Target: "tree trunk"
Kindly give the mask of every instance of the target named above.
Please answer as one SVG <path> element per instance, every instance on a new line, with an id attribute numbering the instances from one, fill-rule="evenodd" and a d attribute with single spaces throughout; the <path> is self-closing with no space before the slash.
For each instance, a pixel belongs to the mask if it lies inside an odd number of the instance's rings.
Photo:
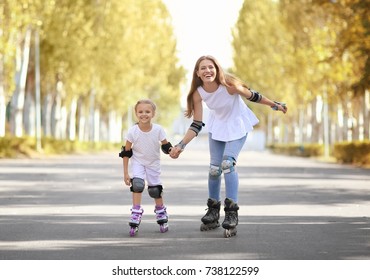
<path id="1" fill-rule="evenodd" d="M 43 133 L 46 137 L 50 137 L 52 135 L 51 130 L 51 119 L 52 113 L 53 99 L 52 94 L 48 91 L 45 97 L 43 105 L 42 116 L 42 125 Z"/>
<path id="2" fill-rule="evenodd" d="M 35 102 L 31 91 L 27 89 L 27 94 L 26 94 L 24 107 L 23 114 L 24 124 L 24 128 L 26 135 L 33 136 L 33 138 L 36 134 L 36 130 L 35 122 L 36 118 L 35 111 Z"/>
<path id="3" fill-rule="evenodd" d="M 73 98 L 70 107 L 70 111 L 68 119 L 68 139 L 72 141 L 74 141 L 76 138 L 76 121 L 77 103 L 77 98 Z"/>
<path id="4" fill-rule="evenodd" d="M 363 107 L 364 115 L 364 139 L 370 140 L 370 92 L 367 90 L 365 90 L 364 101 Z"/>
<path id="5" fill-rule="evenodd" d="M 17 52 L 17 58 L 16 63 L 17 67 L 16 78 L 16 88 L 11 101 L 11 132 L 17 137 L 21 137 L 23 134 L 23 114 L 25 95 L 25 91 L 27 75 L 29 60 L 30 49 L 31 33 L 31 29 L 27 29 L 24 41 L 23 56 L 22 51 L 18 45 Z"/>
<path id="6" fill-rule="evenodd" d="M 5 131 L 6 121 L 6 104 L 4 86 L 4 70 L 3 72 L 4 66 L 4 58 L 0 53 L 0 137 L 4 137 L 5 135 L 6 129 Z"/>
<path id="7" fill-rule="evenodd" d="M 317 96 L 314 100 L 312 104 L 313 113 L 312 114 L 312 136 L 311 143 L 323 143 L 321 126 L 322 120 L 322 100 L 321 96 Z"/>
<path id="8" fill-rule="evenodd" d="M 80 98 L 78 101 L 77 105 L 78 121 L 78 140 L 82 142 L 84 142 L 87 140 L 86 137 L 86 129 L 85 131 L 86 121 L 85 110 L 83 102 L 84 101 Z"/>
<path id="9" fill-rule="evenodd" d="M 60 94 L 58 90 L 57 89 L 55 96 L 52 108 L 51 115 L 51 128 L 52 136 L 57 139 L 61 139 L 61 121 L 62 117 L 61 106 L 61 102 L 62 102 Z"/>

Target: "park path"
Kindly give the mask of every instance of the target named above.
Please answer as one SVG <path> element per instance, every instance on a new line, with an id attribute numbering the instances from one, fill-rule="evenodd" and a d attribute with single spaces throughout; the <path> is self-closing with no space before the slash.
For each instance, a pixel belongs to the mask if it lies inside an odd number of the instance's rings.
<path id="1" fill-rule="evenodd" d="M 87 260 L 100 259 L 106 260 L 125 259 L 185 259 L 190 260 L 231 259 L 279 260 L 370 259 L 370 171 L 349 166 L 319 162 L 309 159 L 274 155 L 267 152 L 243 151 L 238 160 L 237 168 L 240 176 L 239 217 L 238 235 L 234 238 L 224 239 L 221 228 L 208 232 L 199 232 L 200 218 L 205 213 L 207 194 L 208 154 L 206 149 L 190 147 L 176 160 L 163 156 L 162 179 L 165 190 L 165 199 L 170 217 L 170 230 L 162 235 L 155 221 L 152 201 L 146 192 L 143 201 L 145 212 L 138 236 L 130 238 L 128 232 L 128 220 L 131 201 L 131 195 L 122 182 L 122 164 L 117 152 L 61 156 L 39 159 L 0 159 L 0 259 L 18 260 L 41 259 Z"/>

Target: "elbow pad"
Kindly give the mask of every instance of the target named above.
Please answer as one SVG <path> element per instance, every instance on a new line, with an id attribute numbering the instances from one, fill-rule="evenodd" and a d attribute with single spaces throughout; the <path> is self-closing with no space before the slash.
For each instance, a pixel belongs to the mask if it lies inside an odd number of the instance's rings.
<path id="1" fill-rule="evenodd" d="M 248 98 L 249 101 L 259 103 L 261 101 L 262 97 L 262 95 L 258 92 L 252 89 L 249 89 L 252 94 L 250 98 Z"/>
<path id="2" fill-rule="evenodd" d="M 193 121 L 193 123 L 191 124 L 189 129 L 195 132 L 196 134 L 197 137 L 200 131 L 201 131 L 203 126 L 205 126 L 205 124 L 203 122 L 199 121 Z"/>
<path id="3" fill-rule="evenodd" d="M 119 157 L 123 158 L 126 157 L 131 158 L 131 157 L 133 154 L 132 149 L 128 151 L 126 151 L 124 146 L 121 147 L 121 152 L 119 153 Z"/>

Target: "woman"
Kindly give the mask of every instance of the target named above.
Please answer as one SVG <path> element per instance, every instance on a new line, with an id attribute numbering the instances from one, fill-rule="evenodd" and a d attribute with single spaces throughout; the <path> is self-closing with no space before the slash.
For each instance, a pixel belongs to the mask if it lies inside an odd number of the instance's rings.
<path id="1" fill-rule="evenodd" d="M 207 202 L 208 210 L 202 220 L 201 231 L 212 229 L 219 227 L 219 221 L 221 201 L 220 195 L 221 181 L 221 174 L 224 173 L 226 196 L 224 203 L 225 218 L 221 226 L 225 229 L 225 238 L 235 234 L 238 221 L 238 175 L 235 167 L 238 156 L 246 140 L 248 134 L 258 122 L 257 118 L 244 102 L 242 97 L 254 102 L 269 106 L 273 109 L 287 113 L 287 108 L 285 104 L 273 101 L 255 91 L 250 89 L 239 79 L 225 72 L 215 58 L 211 56 L 202 56 L 197 61 L 194 68 L 191 86 L 187 98 L 187 109 L 185 116 L 189 118 L 193 117 L 193 122 L 183 138 L 170 152 L 171 158 L 177 158 L 189 142 L 196 137 L 204 125 L 202 121 L 203 110 L 202 101 L 206 103 L 210 110 L 209 122 L 207 125 L 209 133 L 210 166 L 208 178 L 208 185 L 209 197 Z"/>

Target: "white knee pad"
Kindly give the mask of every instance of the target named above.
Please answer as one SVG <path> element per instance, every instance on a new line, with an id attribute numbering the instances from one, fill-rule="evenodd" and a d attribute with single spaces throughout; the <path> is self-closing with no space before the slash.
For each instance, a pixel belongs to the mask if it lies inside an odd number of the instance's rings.
<path id="1" fill-rule="evenodd" d="M 211 164 L 209 170 L 209 175 L 212 177 L 219 177 L 221 175 L 222 171 L 220 166 L 214 165 Z"/>
<path id="2" fill-rule="evenodd" d="M 225 174 L 236 171 L 235 170 L 235 168 L 236 162 L 234 158 L 229 156 L 224 156 L 224 158 L 222 162 L 222 169 Z"/>
<path id="3" fill-rule="evenodd" d="M 145 183 L 143 179 L 135 177 L 132 180 L 132 185 L 130 189 L 132 192 L 137 193 L 142 193 L 145 187 Z"/>
<path id="4" fill-rule="evenodd" d="M 158 185 L 154 186 L 148 186 L 148 192 L 150 196 L 151 197 L 157 199 L 155 198 L 160 198 L 162 197 L 162 193 L 163 189 L 162 185 Z"/>

